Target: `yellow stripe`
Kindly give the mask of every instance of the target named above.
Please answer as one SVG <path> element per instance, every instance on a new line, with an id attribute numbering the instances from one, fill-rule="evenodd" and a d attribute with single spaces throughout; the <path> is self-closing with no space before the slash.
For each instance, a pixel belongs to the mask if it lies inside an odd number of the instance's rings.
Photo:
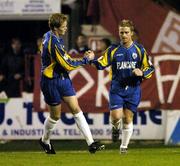
<path id="1" fill-rule="evenodd" d="M 139 57 L 140 55 L 140 61 L 142 58 L 142 54 L 140 48 L 136 45 L 134 45 L 136 48 L 138 52 Z"/>
<path id="2" fill-rule="evenodd" d="M 53 74 L 54 68 L 56 64 L 56 63 L 54 60 L 48 67 L 47 66 L 43 72 L 44 75 L 49 78 L 53 78 Z"/>
<path id="3" fill-rule="evenodd" d="M 113 59 L 113 57 L 115 53 L 118 48 L 118 47 L 114 49 L 113 49 L 111 53 L 111 63 Z M 112 74 L 113 76 L 112 70 L 112 66 L 110 66 L 109 75 L 109 79 L 112 80 Z"/>
<path id="4" fill-rule="evenodd" d="M 67 62 L 65 59 L 64 60 L 60 53 L 56 48 L 55 50 L 56 56 L 59 63 L 60 64 L 62 64 L 60 65 L 68 71 L 75 70 L 73 69 L 80 68 L 80 66 L 76 67 L 71 65 L 68 63 Z"/>
<path id="5" fill-rule="evenodd" d="M 145 75 L 145 78 L 149 78 L 153 75 L 151 74 L 155 71 L 150 72 L 146 77 Z"/>
<path id="6" fill-rule="evenodd" d="M 147 59 L 147 55 L 145 49 L 144 51 L 143 60 L 142 58 L 142 54 L 140 48 L 139 47 L 135 45 L 136 48 L 140 57 L 140 59 L 142 59 L 142 62 L 141 70 L 145 71 L 149 69 L 150 67 L 150 66 Z M 150 78 L 152 75 L 153 71 L 151 72 L 147 75 L 146 74 L 145 78 Z"/>
<path id="7" fill-rule="evenodd" d="M 146 53 L 144 51 L 144 54 L 142 63 L 142 67 L 143 71 L 145 68 L 149 68 L 150 66 L 148 62 Z"/>
<path id="8" fill-rule="evenodd" d="M 101 59 L 101 56 L 98 60 L 98 62 L 102 65 L 100 66 L 104 66 L 108 65 L 108 56 L 107 52 L 109 51 L 106 51 L 102 57 Z"/>
<path id="9" fill-rule="evenodd" d="M 147 76 L 146 74 L 145 78 L 149 78 L 153 75 L 151 74 L 155 71 L 150 72 Z M 149 68 L 150 67 L 145 67 L 143 70 L 143 72 L 148 70 Z"/>
<path id="10" fill-rule="evenodd" d="M 108 48 L 107 50 L 102 57 L 99 58 L 98 61 L 101 65 L 102 67 L 103 65 L 103 67 L 108 65 L 109 64 L 108 59 Z M 118 47 L 114 49 L 111 51 L 111 58 L 110 56 L 111 59 L 110 60 L 112 61 L 115 51 L 119 48 Z"/>
<path id="11" fill-rule="evenodd" d="M 63 58 L 65 60 L 66 64 L 74 68 L 78 68 L 77 67 L 72 65 L 66 61 L 63 55 L 62 55 L 57 47 L 58 46 L 55 46 L 59 56 L 61 57 L 59 58 Z M 71 60 L 72 62 L 73 60 L 70 56 L 70 54 L 69 56 L 63 48 L 62 49 L 64 52 L 64 54 L 66 58 Z M 82 59 L 81 58 L 81 60 L 82 60 Z"/>
<path id="12" fill-rule="evenodd" d="M 49 42 L 48 45 L 48 49 L 50 55 L 51 53 L 51 48 L 52 36 L 50 36 Z"/>
<path id="13" fill-rule="evenodd" d="M 116 48 L 111 51 L 111 62 L 113 59 L 113 57 L 115 53 L 118 48 L 119 47 Z"/>

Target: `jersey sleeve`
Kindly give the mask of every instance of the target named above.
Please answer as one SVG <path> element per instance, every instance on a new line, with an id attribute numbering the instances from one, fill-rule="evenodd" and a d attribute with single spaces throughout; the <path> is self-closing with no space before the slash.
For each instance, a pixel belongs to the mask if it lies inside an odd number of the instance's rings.
<path id="1" fill-rule="evenodd" d="M 142 62 L 141 69 L 143 72 L 143 76 L 146 80 L 147 79 L 151 77 L 153 72 L 154 72 L 154 67 L 147 54 L 146 50 L 143 48 L 142 55 Z"/>
<path id="2" fill-rule="evenodd" d="M 110 47 L 106 49 L 102 56 L 97 59 L 96 59 L 90 62 L 95 65 L 98 70 L 102 70 L 107 67 L 111 65 L 113 56 L 115 51 L 117 48 L 113 46 L 110 46 Z"/>
<path id="3" fill-rule="evenodd" d="M 84 65 L 89 63 L 89 61 L 87 57 L 79 58 L 80 59 L 75 59 L 71 58 L 69 54 L 64 50 L 60 44 L 56 43 L 54 46 L 55 59 L 57 63 L 58 63 L 67 71 L 71 71 L 80 67 Z"/>

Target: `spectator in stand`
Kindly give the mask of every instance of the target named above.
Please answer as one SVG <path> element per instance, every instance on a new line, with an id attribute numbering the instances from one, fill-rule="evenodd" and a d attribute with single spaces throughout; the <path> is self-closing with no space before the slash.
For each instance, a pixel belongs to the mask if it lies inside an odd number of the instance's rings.
<path id="1" fill-rule="evenodd" d="M 4 79 L 5 82 L 6 80 L 6 84 L 5 91 L 8 97 L 19 97 L 21 96 L 22 84 L 23 86 L 22 82 L 24 74 L 24 53 L 23 55 L 21 40 L 18 38 L 13 38 L 11 41 L 11 46 L 10 50 L 4 57 L 2 61 L 1 66 L 2 75 L 1 75 Z"/>
<path id="2" fill-rule="evenodd" d="M 37 46 L 36 52 L 37 54 L 41 54 L 42 41 L 42 37 L 38 37 L 36 41 L 36 48 Z"/>
<path id="3" fill-rule="evenodd" d="M 75 48 L 74 48 L 69 51 L 69 54 L 73 55 L 71 56 L 76 55 L 83 55 L 86 51 L 90 50 L 89 49 L 87 45 L 87 37 L 85 35 L 81 34 L 77 37 L 76 42 Z"/>

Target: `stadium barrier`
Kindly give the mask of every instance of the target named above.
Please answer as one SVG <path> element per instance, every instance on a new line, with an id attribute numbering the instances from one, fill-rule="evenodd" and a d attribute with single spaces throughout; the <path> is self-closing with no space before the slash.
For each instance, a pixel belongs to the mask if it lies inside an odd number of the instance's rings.
<path id="1" fill-rule="evenodd" d="M 48 114 L 47 112 L 33 112 L 32 94 L 26 94 L 26 97 L 22 98 L 13 98 L 6 101 L 0 103 L 0 140 L 28 140 L 39 139 L 43 133 L 43 123 L 45 119 Z M 140 111 L 135 115 L 134 120 L 134 128 L 133 135 L 132 139 L 137 140 L 165 140 L 165 143 L 180 144 L 180 138 L 178 134 L 180 128 L 179 123 L 180 125 L 179 117 L 180 119 L 180 111 L 173 111 L 152 110 L 147 111 Z M 109 112 L 103 113 L 85 113 L 86 118 L 95 139 L 104 139 L 106 140 L 111 139 L 111 126 L 109 120 Z M 68 140 L 73 139 L 83 139 L 78 129 L 75 124 L 72 114 L 68 113 L 62 113 L 62 117 L 56 128 L 53 133 L 53 139 L 64 139 Z"/>

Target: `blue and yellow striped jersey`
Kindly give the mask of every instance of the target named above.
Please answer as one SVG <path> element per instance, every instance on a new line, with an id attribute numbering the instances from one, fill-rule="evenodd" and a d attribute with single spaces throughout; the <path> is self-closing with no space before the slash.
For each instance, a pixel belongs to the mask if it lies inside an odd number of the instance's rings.
<path id="1" fill-rule="evenodd" d="M 41 70 L 42 74 L 49 78 L 53 78 L 60 77 L 63 73 L 68 74 L 69 71 L 76 69 L 88 63 L 88 58 L 86 57 L 79 59 L 72 59 L 67 53 L 64 48 L 64 43 L 63 39 L 56 36 L 50 31 L 46 33 L 45 32 L 43 39 L 42 45 L 41 56 L 42 61 Z"/>
<path id="2" fill-rule="evenodd" d="M 105 51 L 101 57 L 96 60 L 91 61 L 96 67 L 98 70 L 102 70 L 107 67 L 111 66 L 112 73 L 111 79 L 118 82 L 123 85 L 131 85 L 135 86 L 140 84 L 142 80 L 144 78 L 150 78 L 153 72 L 154 72 L 154 68 L 147 55 L 146 51 L 143 46 L 139 44 L 134 42 L 129 48 L 126 48 L 122 45 L 112 45 Z M 133 75 L 132 72 L 134 68 L 140 68 L 143 72 L 143 78 L 142 77 L 138 77 Z"/>

